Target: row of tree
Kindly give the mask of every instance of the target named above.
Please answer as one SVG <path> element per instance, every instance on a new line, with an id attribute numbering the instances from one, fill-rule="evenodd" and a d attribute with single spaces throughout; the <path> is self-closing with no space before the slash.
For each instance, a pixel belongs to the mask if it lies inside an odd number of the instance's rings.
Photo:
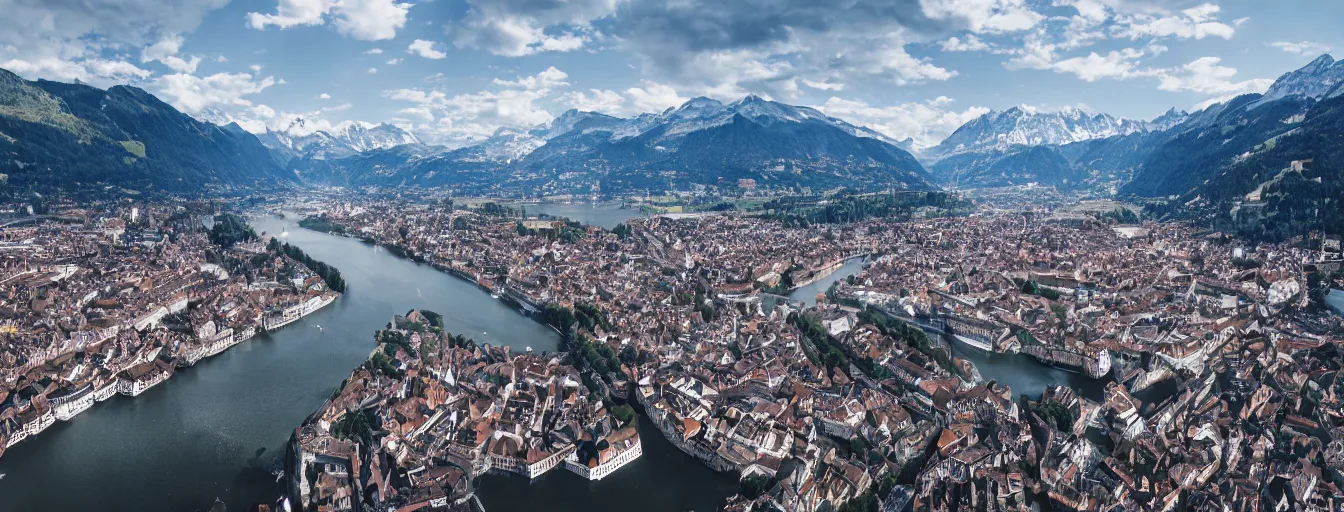
<path id="1" fill-rule="evenodd" d="M 346 289 L 346 284 L 339 270 L 323 262 L 314 259 L 297 247 L 287 243 L 281 243 L 276 239 L 272 238 L 268 245 L 268 250 L 278 254 L 282 254 L 301 263 L 321 277 L 330 289 L 343 294 Z"/>

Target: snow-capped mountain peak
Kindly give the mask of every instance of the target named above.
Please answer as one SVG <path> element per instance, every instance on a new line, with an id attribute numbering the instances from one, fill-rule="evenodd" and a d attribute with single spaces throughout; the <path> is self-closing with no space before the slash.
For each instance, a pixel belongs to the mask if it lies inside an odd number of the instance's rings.
<path id="1" fill-rule="evenodd" d="M 359 152 L 375 149 L 387 148 L 405 144 L 415 144 L 420 142 L 418 138 L 409 132 L 398 127 L 387 123 L 376 124 L 357 122 L 349 122 L 340 124 L 335 131 L 334 137 L 342 143 Z"/>
<path id="2" fill-rule="evenodd" d="M 1314 100 L 1318 100 L 1338 92 L 1340 84 L 1344 82 L 1344 61 L 1336 61 L 1330 54 L 1324 54 L 1302 68 L 1286 74 L 1277 79 L 1254 106 L 1263 104 L 1289 97 L 1300 97 Z"/>
<path id="3" fill-rule="evenodd" d="M 1145 123 L 1147 131 L 1154 132 L 1164 131 L 1182 123 L 1189 119 L 1190 115 L 1187 111 L 1179 110 L 1173 107 L 1159 117 Z"/>
<path id="4" fill-rule="evenodd" d="M 1146 131 L 1149 125 L 1145 122 L 1119 118 L 1106 114 L 1090 112 L 1081 108 L 1068 107 L 1055 111 L 1043 111 L 1032 107 L 1016 106 L 1007 110 L 990 112 L 965 124 L 937 146 L 928 150 L 928 156 L 936 159 L 962 153 L 989 150 L 1002 150 L 1017 146 L 1060 145 L 1069 143 Z"/>
<path id="5" fill-rule="evenodd" d="M 336 158 L 376 149 L 384 149 L 406 144 L 420 144 L 419 139 L 409 132 L 399 127 L 386 123 L 377 124 L 351 121 L 341 123 L 328 129 L 316 129 L 303 117 L 296 117 L 282 130 L 268 129 L 257 136 L 263 144 L 275 151 L 283 153 L 286 160 L 295 157 L 310 157 L 318 159 Z"/>

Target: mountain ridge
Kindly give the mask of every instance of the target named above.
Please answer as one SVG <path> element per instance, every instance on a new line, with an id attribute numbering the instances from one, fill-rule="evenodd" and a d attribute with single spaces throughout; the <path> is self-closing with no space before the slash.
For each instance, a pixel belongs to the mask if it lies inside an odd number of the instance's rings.
<path id="1" fill-rule="evenodd" d="M 334 185 L 386 184 L 434 186 L 447 184 L 452 179 L 474 180 L 492 168 L 502 173 L 516 186 L 548 189 L 561 177 L 611 191 L 681 188 L 691 185 L 735 185 L 739 179 L 752 179 L 764 186 L 801 187 L 823 186 L 828 188 L 842 186 L 933 189 L 932 178 L 912 155 L 889 138 L 807 107 L 793 106 L 750 95 L 728 104 L 707 98 L 694 98 L 660 113 L 623 118 L 575 110 L 566 111 L 546 125 L 524 130 L 502 129 L 477 145 L 453 149 L 429 149 L 430 155 L 400 163 L 383 161 L 379 170 L 363 180 L 351 160 L 330 163 L 341 170 L 336 176 L 357 178 L 354 182 L 335 181 Z"/>
<path id="2" fill-rule="evenodd" d="M 6 70 L 0 70 L 0 135 L 0 169 L 11 186 L 38 190 L 67 189 L 98 191 L 110 185 L 130 190 L 198 194 L 205 191 L 293 185 L 294 180 L 271 161 L 268 149 L 252 134 L 196 120 L 142 89 L 121 84 L 104 90 L 82 84 L 54 82 L 45 80 L 28 81 Z"/>

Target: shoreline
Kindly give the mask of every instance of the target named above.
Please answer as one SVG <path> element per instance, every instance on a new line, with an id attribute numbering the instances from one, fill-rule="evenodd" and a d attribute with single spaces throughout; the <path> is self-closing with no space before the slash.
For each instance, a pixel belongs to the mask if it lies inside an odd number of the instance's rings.
<path id="1" fill-rule="evenodd" d="M 852 260 L 857 259 L 865 259 L 871 257 L 874 253 L 866 253 L 858 255 L 847 256 L 829 263 L 821 268 L 823 269 L 800 284 L 796 283 L 793 287 L 788 290 L 789 294 L 794 293 L 802 289 L 830 276 L 837 272 Z"/>
<path id="2" fill-rule="evenodd" d="M 398 245 L 381 242 L 368 237 L 351 237 L 370 245 L 383 247 L 397 257 L 426 266 L 474 285 L 479 289 L 490 294 L 492 299 L 505 303 L 527 318 L 560 334 L 561 338 L 561 349 L 568 351 L 571 343 L 566 336 L 553 326 L 538 319 L 535 314 L 540 308 L 530 310 L 522 304 L 505 287 L 505 292 L 495 296 L 497 292 L 459 269 L 429 261 L 424 258 L 410 254 L 406 249 Z M 710 469 L 718 473 L 732 473 L 740 475 L 740 468 L 726 460 L 705 460 L 709 455 L 704 456 L 686 448 L 684 443 L 668 433 L 659 419 L 648 412 L 636 388 L 628 391 L 636 395 L 636 403 L 640 404 L 635 413 L 647 417 L 662 435 L 681 452 L 696 459 Z M 869 256 L 865 254 L 844 258 L 841 262 Z M 343 236 L 301 227 L 300 228 L 336 236 Z M 536 305 L 528 298 L 528 305 Z"/>
<path id="3" fill-rule="evenodd" d="M 243 331 L 229 334 L 232 340 L 224 348 L 214 349 L 202 346 L 208 353 L 194 360 L 185 360 L 192 354 L 184 354 L 172 362 L 170 369 L 165 370 L 162 376 L 152 379 L 150 384 L 141 387 L 138 382 L 126 385 L 126 380 L 120 376 L 100 388 L 90 388 L 89 392 L 74 400 L 93 399 L 88 405 L 78 406 L 78 411 L 68 414 L 62 414 L 56 410 L 63 404 L 54 406 L 45 414 L 38 416 L 34 421 L 38 426 L 23 436 L 8 440 L 0 449 L 0 457 L 8 449 L 43 433 L 58 421 L 67 422 L 73 421 L 98 403 L 104 402 L 116 395 L 123 395 L 135 399 L 150 389 L 170 381 L 183 369 L 194 367 L 204 361 L 212 359 L 256 338 L 258 334 L 273 332 L 285 326 L 267 330 L 261 325 L 247 326 Z M 285 325 L 319 311 L 339 299 L 344 294 L 332 292 L 336 294 L 317 308 L 305 312 Z M 117 371 L 118 376 L 127 369 Z"/>

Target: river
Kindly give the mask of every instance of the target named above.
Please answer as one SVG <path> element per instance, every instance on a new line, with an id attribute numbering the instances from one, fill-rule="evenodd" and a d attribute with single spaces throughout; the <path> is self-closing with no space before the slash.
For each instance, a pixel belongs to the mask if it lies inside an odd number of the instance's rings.
<path id="1" fill-rule="evenodd" d="M 136 398 L 118 396 L 7 450 L 0 461 L 0 512 L 32 512 L 86 510 L 185 511 L 207 510 L 218 496 L 235 512 L 278 499 L 279 491 L 272 472 L 281 469 L 282 448 L 292 432 L 310 412 L 317 408 L 373 349 L 372 334 L 397 314 L 424 307 L 444 315 L 448 329 L 488 343 L 554 351 L 559 341 L 555 332 L 530 320 L 465 281 L 351 239 L 310 231 L 274 217 L 250 219 L 257 232 L 288 232 L 287 240 L 317 259 L 339 267 L 348 285 L 348 293 L 330 306 L 270 335 L 261 335 L 214 358 L 206 360 Z M 716 474 L 677 451 L 651 428 L 644 428 L 644 457 L 601 483 L 589 484 L 570 475 L 550 475 L 533 485 L 503 477 L 485 477 L 481 483 L 483 502 L 490 512 L 536 509 L 535 504 L 589 510 L 643 509 L 676 512 L 711 509 L 735 489 L 733 480 Z"/>
<path id="2" fill-rule="evenodd" d="M 1009 386 L 1015 394 L 1028 394 L 1036 397 L 1047 387 L 1053 385 L 1067 385 L 1079 391 L 1082 396 L 1095 400 L 1102 399 L 1106 381 L 1093 379 L 1081 374 L 1068 372 L 1043 364 L 1028 356 L 1017 354 L 988 353 L 971 348 L 956 341 L 949 340 L 957 356 L 968 360 L 974 364 L 985 380 L 994 380 L 1003 385 Z M 856 258 L 846 261 L 842 267 L 833 273 L 815 282 L 797 289 L 787 295 L 791 300 L 803 302 L 809 306 L 815 306 L 817 294 L 826 292 L 833 283 L 858 273 L 863 268 L 864 258 Z M 1339 298 L 1344 299 L 1344 294 Z"/>
<path id="3" fill-rule="evenodd" d="M 857 257 L 848 260 L 836 271 L 814 282 L 796 289 L 788 295 L 788 299 L 805 303 L 809 307 L 816 305 L 816 298 L 818 294 L 822 294 L 829 290 L 830 286 L 834 283 L 856 274 L 862 270 L 865 258 Z"/>
<path id="4" fill-rule="evenodd" d="M 1334 309 L 1336 313 L 1344 315 L 1344 290 L 1335 289 L 1331 289 L 1326 298 L 1326 303 Z"/>
<path id="5" fill-rule="evenodd" d="M 717 474 L 694 458 L 680 451 L 663 437 L 651 420 L 641 414 L 639 425 L 643 455 L 601 481 L 590 482 L 566 470 L 557 469 L 532 482 L 522 478 L 487 476 L 478 481 L 477 492 L 488 512 L 513 511 L 579 512 L 629 511 L 704 512 L 719 510 L 726 498 L 736 493 L 738 486 L 736 475 Z"/>
<path id="6" fill-rule="evenodd" d="M 972 348 L 957 341 L 949 341 L 956 356 L 967 360 L 974 364 L 984 380 L 993 380 L 1002 385 L 1010 387 L 1015 396 L 1025 394 L 1036 398 L 1049 386 L 1062 385 L 1072 388 L 1081 396 L 1096 401 L 1104 401 L 1104 392 L 1107 380 L 1093 379 L 1083 374 L 1065 371 L 1042 363 L 1030 356 L 1019 354 L 989 353 Z"/>

